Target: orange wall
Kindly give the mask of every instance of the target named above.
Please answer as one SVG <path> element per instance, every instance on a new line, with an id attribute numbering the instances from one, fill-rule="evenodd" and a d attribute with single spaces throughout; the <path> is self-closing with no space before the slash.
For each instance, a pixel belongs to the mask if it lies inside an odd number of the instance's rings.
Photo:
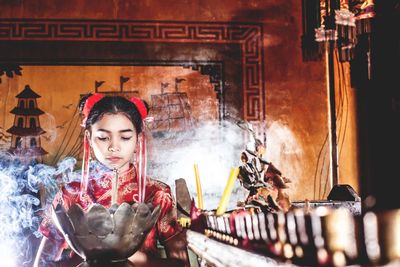
<path id="1" fill-rule="evenodd" d="M 300 41 L 302 33 L 301 16 L 301 5 L 299 1 L 279 1 L 233 0 L 216 1 L 212 0 L 190 1 L 153 0 L 139 1 L 131 0 L 65 1 L 59 0 L 55 1 L 38 0 L 34 1 L 2 1 L 2 18 L 104 19 L 129 20 L 213 21 L 227 22 L 232 21 L 261 22 L 264 27 L 264 80 L 266 91 L 266 121 L 268 141 L 268 157 L 283 173 L 294 181 L 290 193 L 293 199 L 323 199 L 329 192 L 329 146 L 326 140 L 328 133 L 328 103 L 326 81 L 325 62 L 302 62 Z M 338 133 L 340 156 L 340 183 L 349 183 L 358 191 L 357 151 L 355 134 L 354 93 L 348 83 L 348 69 L 345 65 L 346 70 L 339 80 L 345 81 L 346 99 L 342 97 L 344 105 L 340 106 L 342 114 L 338 123 L 342 131 Z M 340 97 L 337 90 L 338 102 Z"/>

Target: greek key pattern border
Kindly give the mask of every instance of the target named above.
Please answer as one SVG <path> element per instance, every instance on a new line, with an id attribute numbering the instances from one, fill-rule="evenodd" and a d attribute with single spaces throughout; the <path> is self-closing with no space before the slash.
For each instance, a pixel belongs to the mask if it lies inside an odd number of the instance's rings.
<path id="1" fill-rule="evenodd" d="M 263 74 L 263 42 L 262 24 L 248 24 L 225 22 L 212 23 L 200 22 L 143 21 L 111 21 L 89 20 L 50 20 L 20 19 L 1 19 L 0 24 L 0 40 L 7 41 L 29 41 L 33 40 L 60 41 L 106 41 L 139 42 L 200 43 L 222 44 L 227 43 L 237 43 L 241 45 L 241 60 L 243 68 L 244 113 L 244 120 L 263 120 L 265 114 Z"/>

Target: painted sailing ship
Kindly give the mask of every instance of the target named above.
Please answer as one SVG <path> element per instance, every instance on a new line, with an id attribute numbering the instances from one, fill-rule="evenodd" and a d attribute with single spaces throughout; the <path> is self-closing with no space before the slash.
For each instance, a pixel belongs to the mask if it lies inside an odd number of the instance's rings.
<path id="1" fill-rule="evenodd" d="M 178 84 L 185 79 L 181 79 L 175 78 L 175 92 L 163 92 L 168 87 L 168 83 L 161 83 L 161 94 L 151 95 L 150 116 L 154 118 L 154 119 L 150 127 L 153 133 L 157 135 L 157 133 L 177 132 L 189 130 L 193 128 L 193 120 L 191 110 L 191 106 L 186 92 L 178 92 Z"/>

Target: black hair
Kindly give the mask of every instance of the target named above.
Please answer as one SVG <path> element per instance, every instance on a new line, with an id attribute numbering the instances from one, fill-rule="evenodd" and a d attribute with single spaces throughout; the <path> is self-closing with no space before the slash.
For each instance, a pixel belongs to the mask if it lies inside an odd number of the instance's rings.
<path id="1" fill-rule="evenodd" d="M 121 96 L 105 96 L 94 104 L 90 111 L 84 126 L 85 129 L 90 129 L 90 127 L 104 116 L 104 114 L 111 114 L 122 113 L 126 115 L 130 120 L 133 124 L 137 133 L 138 134 L 142 132 L 142 119 L 140 114 L 135 104 L 126 98 Z M 80 111 L 82 112 L 87 99 L 92 95 L 90 94 L 81 98 L 79 105 Z M 144 102 L 147 110 L 149 106 Z"/>

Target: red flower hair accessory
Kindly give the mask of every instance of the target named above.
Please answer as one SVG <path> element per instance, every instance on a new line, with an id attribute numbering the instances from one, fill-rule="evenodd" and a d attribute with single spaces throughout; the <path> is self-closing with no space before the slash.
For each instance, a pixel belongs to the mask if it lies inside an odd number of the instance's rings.
<path id="1" fill-rule="evenodd" d="M 82 113 L 84 118 L 83 117 L 82 125 L 84 128 L 87 119 L 93 106 L 104 97 L 103 95 L 99 93 L 95 93 L 89 97 L 88 98 L 85 103 Z"/>
<path id="2" fill-rule="evenodd" d="M 138 110 L 141 116 L 142 120 L 145 120 L 148 114 L 147 113 L 147 109 L 144 103 L 140 98 L 136 97 L 131 97 L 130 100 L 136 107 Z"/>

